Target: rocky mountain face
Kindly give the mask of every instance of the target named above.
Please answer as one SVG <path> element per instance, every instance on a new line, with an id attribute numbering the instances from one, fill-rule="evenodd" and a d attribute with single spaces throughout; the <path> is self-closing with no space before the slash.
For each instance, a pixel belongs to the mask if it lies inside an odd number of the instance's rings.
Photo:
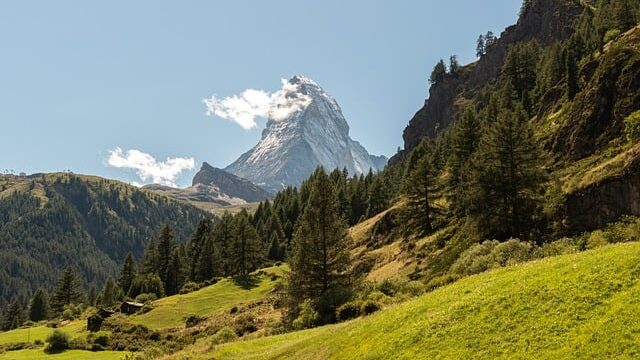
<path id="1" fill-rule="evenodd" d="M 555 162 L 554 167 L 564 190 L 558 215 L 561 219 L 563 234 L 575 234 L 600 228 L 625 215 L 640 216 L 640 151 L 637 144 L 629 144 L 623 132 L 625 118 L 640 108 L 640 25 L 620 34 L 578 66 L 578 91 L 573 99 L 568 99 L 563 88 L 558 86 L 544 95 L 531 119 L 532 126 Z M 569 39 L 573 33 L 572 26 L 592 2 L 572 0 L 532 0 L 522 12 L 517 24 L 506 28 L 496 43 L 486 49 L 486 53 L 477 62 L 461 67 L 456 74 L 447 74 L 443 80 L 432 85 L 424 105 L 411 120 L 404 132 L 405 150 L 394 157 L 390 163 L 400 162 L 425 138 L 434 138 L 453 123 L 464 108 L 479 101 L 485 88 L 498 81 L 507 52 L 513 44 L 535 40 L 543 48 L 556 42 Z M 573 179 L 582 184 L 576 187 L 568 185 Z"/>
<path id="2" fill-rule="evenodd" d="M 191 187 L 183 188 L 174 188 L 155 184 L 144 186 L 145 189 L 161 193 L 179 200 L 190 202 L 197 206 L 203 203 L 219 205 L 219 206 L 240 205 L 252 202 L 257 202 L 269 199 L 272 195 L 268 192 L 245 179 L 237 176 L 204 162 L 198 173 L 194 176 Z"/>
<path id="3" fill-rule="evenodd" d="M 258 144 L 224 170 L 250 180 L 256 184 L 274 193 L 288 186 L 299 186 L 320 164 L 329 170 L 346 168 L 350 174 L 367 173 L 371 168 L 375 171 L 383 169 L 387 161 L 387 157 L 370 155 L 365 148 L 349 137 L 349 127 L 337 102 L 311 79 L 303 76 L 295 76 L 289 82 L 295 88 L 287 96 L 307 99 L 306 106 L 283 119 L 270 118 Z"/>
<path id="4" fill-rule="evenodd" d="M 192 187 L 205 186 L 214 187 L 218 188 L 221 193 L 226 194 L 231 197 L 243 199 L 248 202 L 255 202 L 264 200 L 270 198 L 271 194 L 256 185 L 249 180 L 239 177 L 221 169 L 213 167 L 205 162 L 202 166 L 200 170 L 195 176 L 192 183 Z"/>
<path id="5" fill-rule="evenodd" d="M 444 80 L 433 85 L 429 91 L 429 96 L 424 105 L 410 121 L 403 134 L 405 145 L 405 151 L 396 156 L 392 161 L 398 160 L 419 144 L 424 137 L 434 138 L 442 130 L 448 127 L 454 120 L 468 101 L 474 97 L 481 88 L 498 77 L 505 57 L 510 46 L 518 42 L 524 42 L 536 40 L 542 47 L 567 38 L 572 34 L 571 26 L 583 11 L 583 6 L 578 1 L 568 0 L 538 0 L 532 1 L 530 6 L 523 11 L 516 25 L 506 28 L 499 37 L 496 43 L 486 49 L 486 53 L 476 62 L 461 68 L 457 75 L 448 75 Z"/>

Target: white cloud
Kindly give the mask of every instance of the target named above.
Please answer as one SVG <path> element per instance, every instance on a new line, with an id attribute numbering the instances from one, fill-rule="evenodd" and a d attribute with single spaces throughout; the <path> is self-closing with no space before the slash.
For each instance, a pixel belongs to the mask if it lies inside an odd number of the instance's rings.
<path id="1" fill-rule="evenodd" d="M 130 169 L 134 169 L 142 182 L 133 182 L 132 184 L 139 187 L 145 184 L 150 180 L 153 183 L 174 187 L 178 187 L 175 182 L 179 174 L 186 170 L 191 170 L 195 168 L 195 162 L 194 158 L 167 158 L 166 161 L 159 161 L 149 154 L 134 149 L 124 151 L 118 147 L 109 152 L 109 156 L 106 160 L 107 165 L 118 168 Z"/>
<path id="2" fill-rule="evenodd" d="M 281 120 L 298 111 L 305 109 L 312 101 L 311 97 L 299 91 L 297 84 L 292 84 L 282 78 L 282 85 L 281 89 L 271 93 L 262 90 L 248 89 L 237 95 L 223 98 L 219 98 L 215 96 L 202 100 L 206 107 L 206 115 L 211 116 L 216 116 L 234 122 L 246 130 L 257 128 L 256 117 L 267 118 L 277 121 Z"/>

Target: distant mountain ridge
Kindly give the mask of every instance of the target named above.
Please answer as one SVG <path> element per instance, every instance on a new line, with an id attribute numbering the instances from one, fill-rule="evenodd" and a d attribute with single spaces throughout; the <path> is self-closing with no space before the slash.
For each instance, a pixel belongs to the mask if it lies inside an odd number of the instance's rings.
<path id="1" fill-rule="evenodd" d="M 185 188 L 176 188 L 155 184 L 144 186 L 144 189 L 167 195 L 175 199 L 191 203 L 206 210 L 211 210 L 211 206 L 223 207 L 233 205 L 243 205 L 249 203 L 258 202 L 271 198 L 272 194 L 263 189 L 246 179 L 244 179 L 204 162 L 201 167 L 192 180 L 192 186 Z"/>
<path id="2" fill-rule="evenodd" d="M 77 270 L 84 284 L 102 284 L 108 276 L 116 274 L 127 253 L 131 251 L 136 258 L 140 258 L 147 243 L 160 229 L 163 224 L 169 224 L 174 230 L 178 241 L 186 240 L 206 213 L 188 204 L 117 181 L 91 176 L 59 173 L 21 177 L 8 175 L 0 177 L 0 264 L 0 304 L 16 297 L 25 303 L 38 287 L 51 287 L 66 266 L 71 265 Z"/>
<path id="3" fill-rule="evenodd" d="M 346 168 L 350 174 L 366 173 L 371 169 L 375 171 L 383 169 L 387 161 L 387 157 L 370 155 L 362 145 L 350 138 L 348 124 L 336 100 L 324 91 L 316 82 L 302 75 L 296 75 L 288 82 L 296 88 L 287 95 L 291 97 L 302 96 L 307 97 L 311 100 L 307 106 L 283 119 L 269 119 L 261 139 L 257 145 L 224 169 L 240 177 L 245 178 L 274 193 L 288 186 L 298 186 L 320 165 L 329 170 Z"/>

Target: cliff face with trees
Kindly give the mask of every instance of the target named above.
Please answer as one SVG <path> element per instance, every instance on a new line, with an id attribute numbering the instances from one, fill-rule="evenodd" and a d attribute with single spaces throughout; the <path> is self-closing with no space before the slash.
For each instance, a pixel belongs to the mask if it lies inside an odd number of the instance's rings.
<path id="1" fill-rule="evenodd" d="M 392 159 L 391 164 L 402 162 L 425 139 L 447 138 L 453 125 L 467 108 L 479 113 L 498 109 L 496 93 L 511 92 L 512 98 L 523 106 L 535 137 L 550 156 L 548 166 L 553 180 L 561 185 L 554 207 L 558 232 L 572 234 L 598 228 L 626 214 L 639 215 L 638 197 L 638 156 L 634 141 L 628 141 L 625 136 L 625 121 L 640 109 L 640 29 L 636 26 L 640 16 L 640 4 L 629 0 L 613 1 L 606 0 L 580 1 L 526 0 L 523 5 L 518 23 L 509 27 L 496 39 L 490 33 L 478 39 L 478 61 L 465 66 L 452 63 L 442 71 L 443 61 L 437 64 L 432 75 L 428 100 L 412 119 L 404 132 L 405 149 Z"/>
<path id="2" fill-rule="evenodd" d="M 433 83 L 429 91 L 429 96 L 424 105 L 410 121 L 403 134 L 406 154 L 416 147 L 424 137 L 434 138 L 451 124 L 464 108 L 467 103 L 472 100 L 487 83 L 495 82 L 500 74 L 501 68 L 509 48 L 516 43 L 524 43 L 535 40 L 542 46 L 567 39 L 572 33 L 571 24 L 579 17 L 583 10 L 578 1 L 562 0 L 539 0 L 523 6 L 521 15 L 516 25 L 510 26 L 496 39 L 484 48 L 478 61 L 466 66 L 462 66 L 456 73 L 446 75 L 441 81 Z"/>

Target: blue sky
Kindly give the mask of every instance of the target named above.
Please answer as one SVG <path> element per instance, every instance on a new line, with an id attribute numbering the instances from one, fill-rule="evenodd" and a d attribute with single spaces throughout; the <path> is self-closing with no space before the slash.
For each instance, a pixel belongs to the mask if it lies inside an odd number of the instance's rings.
<path id="1" fill-rule="evenodd" d="M 184 171 L 172 179 L 176 185 L 186 186 L 203 160 L 223 168 L 258 142 L 265 120 L 258 120 L 258 128 L 248 131 L 227 120 L 206 116 L 202 99 L 213 95 L 230 96 L 249 88 L 275 92 L 281 85 L 280 79 L 302 73 L 314 79 L 338 100 L 351 127 L 351 136 L 375 154 L 392 155 L 402 143 L 402 130 L 424 101 L 428 91 L 427 77 L 437 60 L 456 53 L 463 64 L 474 60 L 476 36 L 490 29 L 497 34 L 516 20 L 521 0 L 451 1 L 414 0 L 375 1 L 371 0 L 189 1 L 46 1 L 17 0 L 0 2 L 0 172 L 8 168 L 29 173 L 67 170 L 129 181 L 143 182 L 134 171 L 106 166 L 110 151 L 120 147 L 122 156 L 130 155 L 127 150 L 137 150 L 161 161 L 171 158 L 193 159 L 195 169 Z"/>

